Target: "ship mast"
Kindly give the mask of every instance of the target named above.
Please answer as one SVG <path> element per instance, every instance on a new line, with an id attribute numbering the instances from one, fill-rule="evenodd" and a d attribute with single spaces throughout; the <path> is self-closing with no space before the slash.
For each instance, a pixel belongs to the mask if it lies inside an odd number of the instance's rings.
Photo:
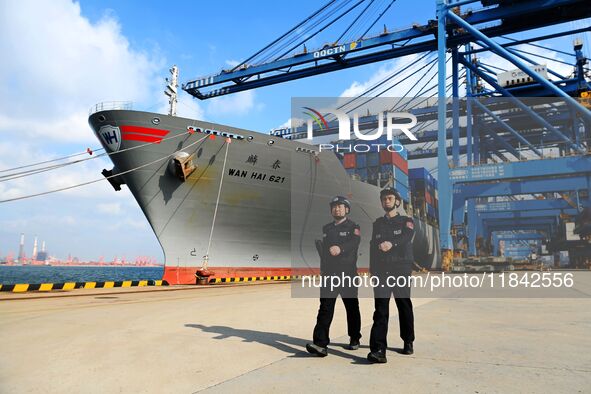
<path id="1" fill-rule="evenodd" d="M 177 65 L 173 65 L 173 67 L 169 70 L 171 74 L 171 78 L 166 78 L 166 82 L 168 83 L 164 92 L 165 95 L 169 97 L 169 105 L 170 105 L 168 114 L 172 116 L 176 116 L 177 100 L 178 76 L 179 73 Z"/>

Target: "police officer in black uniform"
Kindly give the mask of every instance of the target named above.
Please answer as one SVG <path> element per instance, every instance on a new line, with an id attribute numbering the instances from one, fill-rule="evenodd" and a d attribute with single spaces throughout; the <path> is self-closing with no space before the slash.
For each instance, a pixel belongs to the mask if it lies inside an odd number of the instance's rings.
<path id="1" fill-rule="evenodd" d="M 402 215 L 398 211 L 402 203 L 402 198 L 396 189 L 388 187 L 380 191 L 380 200 L 386 215 L 377 219 L 373 224 L 373 231 L 370 243 L 370 273 L 380 279 L 379 286 L 374 288 L 375 309 L 370 337 L 370 352 L 367 357 L 369 361 L 376 363 L 387 363 L 386 354 L 390 296 L 394 295 L 399 317 L 400 335 L 404 343 L 403 354 L 413 354 L 414 328 L 414 319 L 412 305 L 410 298 L 410 278 L 413 262 L 412 241 L 414 234 L 414 223 L 412 218 Z M 386 283 L 388 277 L 397 282 Z"/>
<path id="2" fill-rule="evenodd" d="M 340 287 L 333 289 L 326 287 L 321 288 L 320 306 L 318 312 L 316 325 L 313 332 L 313 343 L 306 345 L 307 352 L 324 358 L 327 354 L 327 347 L 330 342 L 329 335 L 330 324 L 333 318 L 336 299 L 340 294 L 346 309 L 348 330 L 350 338 L 349 349 L 354 350 L 358 349 L 361 336 L 361 321 L 358 297 L 358 290 L 353 284 L 353 279 L 357 274 L 357 266 L 358 248 L 360 241 L 360 227 L 347 217 L 351 209 L 351 204 L 345 197 L 337 196 L 330 201 L 331 212 L 334 221 L 323 226 L 323 240 L 317 242 L 320 259 L 321 276 L 328 277 L 334 275 L 340 278 L 347 277 L 351 278 L 351 283 L 341 283 Z M 330 286 L 330 278 L 326 283 Z"/>

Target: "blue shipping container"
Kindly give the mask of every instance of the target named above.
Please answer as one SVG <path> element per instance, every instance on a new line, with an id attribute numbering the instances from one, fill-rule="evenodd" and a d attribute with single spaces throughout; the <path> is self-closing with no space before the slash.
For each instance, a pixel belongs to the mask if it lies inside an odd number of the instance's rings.
<path id="1" fill-rule="evenodd" d="M 367 174 L 368 180 L 374 180 L 378 179 L 379 167 L 375 166 L 371 166 L 373 167 L 367 167 Z"/>
<path id="2" fill-rule="evenodd" d="M 409 184 L 409 180 L 408 175 L 403 172 L 403 171 L 396 167 L 394 167 L 394 178 L 400 183 L 404 185 L 408 188 Z"/>
<path id="3" fill-rule="evenodd" d="M 433 194 L 433 189 L 435 180 L 426 168 L 420 167 L 421 168 L 417 168 L 409 169 L 409 177 L 412 179 L 423 179 L 425 183 L 426 187 L 431 194 Z"/>
<path id="4" fill-rule="evenodd" d="M 435 210 L 433 206 L 429 204 L 426 204 L 427 208 L 427 215 L 433 218 L 437 218 L 437 215 Z"/>
<path id="5" fill-rule="evenodd" d="M 356 166 L 358 169 L 367 167 L 366 160 L 366 154 L 358 154 L 360 153 L 356 154 Z"/>
<path id="6" fill-rule="evenodd" d="M 392 140 L 388 140 L 386 135 L 384 134 L 382 134 L 376 141 L 376 143 L 383 144 L 394 143 L 398 144 L 400 143 L 398 139 L 395 137 L 392 138 Z"/>
<path id="7" fill-rule="evenodd" d="M 429 175 L 428 171 L 425 168 L 421 167 L 419 168 L 413 168 L 409 169 L 409 178 L 414 179 L 426 179 Z"/>
<path id="8" fill-rule="evenodd" d="M 403 147 L 403 149 L 398 152 L 401 156 L 402 157 L 406 160 L 408 160 L 408 149 L 405 148 L 407 147 Z M 394 148 L 397 150 L 401 149 L 400 148 L 399 146 Z"/>
<path id="9" fill-rule="evenodd" d="M 367 168 L 360 168 L 356 169 L 356 174 L 359 175 L 362 180 L 366 180 L 367 178 Z"/>
<path id="10" fill-rule="evenodd" d="M 394 184 L 394 186 L 396 189 L 400 194 L 404 201 L 408 202 L 409 200 L 409 191 L 407 187 L 397 181 L 395 181 Z"/>
<path id="11" fill-rule="evenodd" d="M 379 153 L 375 152 L 372 152 L 367 154 L 367 167 L 370 167 L 379 166 Z"/>
<path id="12" fill-rule="evenodd" d="M 387 140 L 386 136 L 382 135 L 379 139 L 372 143 L 377 144 L 384 144 L 392 146 L 391 151 L 398 153 L 399 155 L 405 159 L 408 159 L 408 150 L 400 142 L 397 138 L 393 138 L 391 141 Z M 388 148 L 384 146 L 379 147 L 381 150 L 386 149 Z"/>
<path id="13" fill-rule="evenodd" d="M 385 175 L 393 175 L 394 167 L 392 164 L 382 164 L 380 167 L 380 172 Z"/>

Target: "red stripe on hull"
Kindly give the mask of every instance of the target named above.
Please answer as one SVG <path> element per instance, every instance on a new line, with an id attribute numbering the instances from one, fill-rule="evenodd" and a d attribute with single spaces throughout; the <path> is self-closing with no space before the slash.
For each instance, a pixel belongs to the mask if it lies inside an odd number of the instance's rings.
<path id="1" fill-rule="evenodd" d="M 243 278 L 256 277 L 279 276 L 290 276 L 315 275 L 319 275 L 319 269 L 304 268 L 294 269 L 287 267 L 212 267 L 208 269 L 215 274 L 208 279 L 223 278 Z M 202 267 L 183 267 L 165 266 L 163 278 L 162 279 L 167 281 L 170 285 L 179 284 L 196 284 L 195 272 Z M 368 268 L 363 268 L 358 271 L 363 274 L 368 272 Z"/>
<path id="2" fill-rule="evenodd" d="M 144 135 L 127 133 L 122 133 L 122 139 L 125 140 L 129 140 L 145 142 L 157 143 L 158 145 L 162 140 L 162 138 Z"/>
<path id="3" fill-rule="evenodd" d="M 144 127 L 124 125 L 120 127 L 121 131 L 125 133 L 126 132 L 138 133 L 154 135 L 159 136 L 166 136 L 169 132 L 168 130 L 156 129 Z"/>
<path id="4" fill-rule="evenodd" d="M 280 276 L 309 275 L 317 274 L 319 270 L 303 269 L 295 269 L 283 267 L 210 267 L 209 270 L 215 274 L 209 278 L 228 278 L 251 277 Z M 165 266 L 163 278 L 162 279 L 167 281 L 170 285 L 177 284 L 196 284 L 195 272 L 202 267 L 181 267 Z"/>

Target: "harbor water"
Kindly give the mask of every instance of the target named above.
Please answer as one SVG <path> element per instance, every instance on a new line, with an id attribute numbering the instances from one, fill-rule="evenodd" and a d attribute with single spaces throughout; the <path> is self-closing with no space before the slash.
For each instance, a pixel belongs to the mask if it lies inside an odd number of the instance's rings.
<path id="1" fill-rule="evenodd" d="M 5 285 L 24 283 L 30 284 L 47 283 L 80 282 L 87 282 L 92 281 L 96 282 L 109 281 L 138 280 L 158 280 L 162 278 L 164 267 L 122 267 L 88 266 L 14 266 L 0 265 L 0 284 Z"/>

